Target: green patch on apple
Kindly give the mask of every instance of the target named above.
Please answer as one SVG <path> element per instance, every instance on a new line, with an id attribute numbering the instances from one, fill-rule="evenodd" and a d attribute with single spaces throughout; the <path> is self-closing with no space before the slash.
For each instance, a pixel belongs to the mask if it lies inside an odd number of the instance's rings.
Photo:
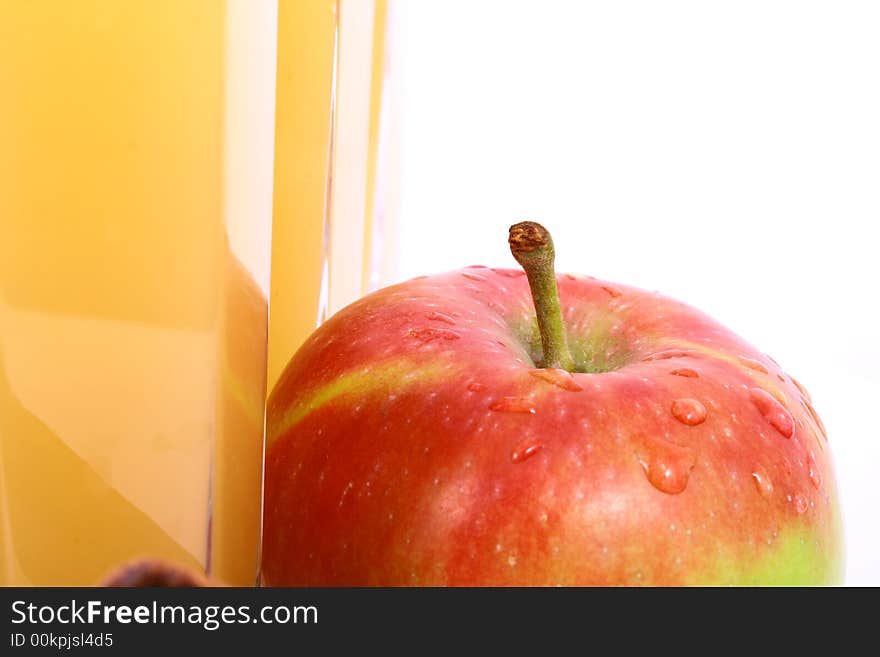
<path id="1" fill-rule="evenodd" d="M 843 562 L 840 556 L 842 545 L 825 545 L 812 528 L 794 526 L 782 530 L 762 557 L 753 562 L 744 563 L 732 553 L 720 552 L 714 568 L 714 574 L 704 576 L 696 573 L 686 583 L 691 585 L 738 586 L 827 586 L 839 584 L 843 576 Z"/>
<path id="2" fill-rule="evenodd" d="M 268 447 L 275 439 L 289 431 L 311 412 L 332 401 L 349 397 L 362 397 L 366 395 L 387 395 L 393 391 L 400 392 L 408 384 L 414 384 L 436 376 L 441 368 L 438 364 L 417 365 L 407 358 L 398 358 L 366 368 L 359 368 L 345 372 L 326 384 L 314 389 L 306 388 L 299 393 L 295 402 L 283 410 L 277 412 L 271 407 L 268 415 L 266 437 Z"/>

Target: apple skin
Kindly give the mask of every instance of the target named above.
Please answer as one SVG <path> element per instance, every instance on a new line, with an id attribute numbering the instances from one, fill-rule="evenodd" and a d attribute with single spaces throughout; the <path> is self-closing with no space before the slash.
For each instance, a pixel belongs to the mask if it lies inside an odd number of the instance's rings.
<path id="1" fill-rule="evenodd" d="M 681 585 L 819 585 L 839 583 L 842 576 L 842 529 L 830 451 L 825 432 L 805 390 L 769 358 L 701 312 L 661 295 L 585 277 L 556 276 L 570 348 L 581 373 L 568 374 L 536 369 L 542 351 L 527 281 L 521 271 L 472 268 L 413 280 L 375 292 L 337 313 L 306 341 L 288 365 L 268 401 L 264 525 L 263 578 L 268 585 L 332 586 Z"/>

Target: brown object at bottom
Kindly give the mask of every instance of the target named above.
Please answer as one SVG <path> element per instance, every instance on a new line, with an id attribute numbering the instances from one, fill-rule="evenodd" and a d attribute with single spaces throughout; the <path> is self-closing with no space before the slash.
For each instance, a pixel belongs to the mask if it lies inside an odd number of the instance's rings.
<path id="1" fill-rule="evenodd" d="M 108 575 L 96 585 L 102 587 L 207 587 L 220 585 L 219 583 L 192 569 L 173 563 L 156 559 L 140 559 L 123 565 Z"/>

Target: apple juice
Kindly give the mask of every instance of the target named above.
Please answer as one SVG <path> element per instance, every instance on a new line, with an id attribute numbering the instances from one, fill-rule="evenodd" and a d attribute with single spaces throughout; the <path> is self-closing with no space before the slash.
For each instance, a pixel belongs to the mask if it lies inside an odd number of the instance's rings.
<path id="1" fill-rule="evenodd" d="M 390 243 L 393 206 L 390 202 L 393 159 L 389 155 L 393 137 L 389 134 L 388 51 L 390 0 L 279 0 L 272 277 L 268 380 L 270 390 L 294 352 L 322 320 L 383 282 L 385 270 L 390 268 L 392 249 Z"/>
<path id="2" fill-rule="evenodd" d="M 207 571 L 232 584 L 253 584 L 258 568 L 271 217 L 277 3 L 263 0 L 82 0 L 0 3 L 0 527 L 0 585 L 88 585 L 125 559 L 143 555 L 163 557 Z"/>

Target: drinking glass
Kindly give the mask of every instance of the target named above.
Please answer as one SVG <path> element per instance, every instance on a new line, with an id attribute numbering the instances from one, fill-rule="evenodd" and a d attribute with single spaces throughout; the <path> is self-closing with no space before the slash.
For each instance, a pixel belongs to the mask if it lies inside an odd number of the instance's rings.
<path id="1" fill-rule="evenodd" d="M 273 167 L 277 2 L 268 0 L 48 0 L 37 2 L 2 0 L 0 4 L 0 529 L 0 585 L 88 585 L 123 561 L 142 555 L 161 557 L 211 573 L 229 584 L 253 584 L 258 571 Z"/>
<path id="2" fill-rule="evenodd" d="M 388 0 L 103 0 L 22 2 L 0 0 L 0 323 L 0 585 L 87 585 L 132 557 L 158 557 L 205 572 L 229 584 L 253 585 L 259 564 L 265 396 L 296 349 L 321 320 L 386 280 L 393 208 L 383 181 L 392 179 L 388 28 L 392 14 Z"/>
<path id="3" fill-rule="evenodd" d="M 399 7 L 394 0 L 280 0 L 279 7 L 274 209 L 268 382 L 270 391 L 296 349 L 323 320 L 364 294 L 386 284 L 392 276 L 396 209 L 397 151 L 397 97 L 393 64 L 394 20 Z"/>

